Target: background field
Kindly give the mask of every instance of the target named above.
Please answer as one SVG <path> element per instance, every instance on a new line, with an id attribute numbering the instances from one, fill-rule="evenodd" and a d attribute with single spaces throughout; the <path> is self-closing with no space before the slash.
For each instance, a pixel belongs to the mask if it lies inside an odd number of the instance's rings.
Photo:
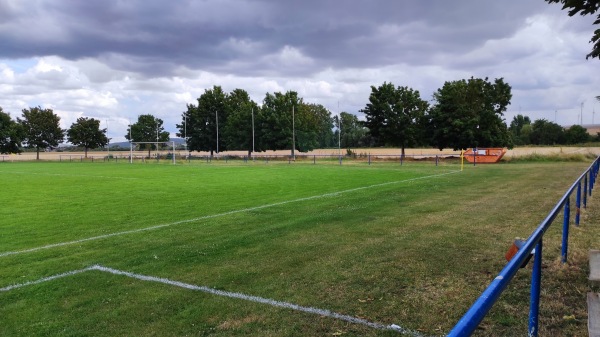
<path id="1" fill-rule="evenodd" d="M 429 162 L 401 166 L 396 163 L 325 165 L 274 163 L 218 163 L 189 165 L 104 163 L 0 163 L 0 289 L 99 264 L 110 268 L 332 311 L 385 325 L 395 324 L 412 331 L 413 336 L 446 334 L 505 263 L 504 254 L 515 236 L 527 237 L 578 175 L 592 160 L 575 162 L 517 163 L 460 168 L 455 162 L 437 166 Z M 94 270 L 0 292 L 0 335 L 91 335 L 298 336 L 302 335 L 399 336 L 397 331 L 381 330 L 320 315 L 305 313 Z M 586 283 L 581 254 L 575 252 L 574 263 L 564 268 L 556 264 L 559 255 L 560 227 L 555 225 L 544 242 L 549 282 L 561 283 L 561 276 L 574 284 L 573 288 L 550 286 L 543 291 L 542 331 L 579 335 L 586 327 L 581 313 L 586 303 L 572 300 Z M 522 272 L 476 333 L 483 335 L 509 335 L 526 330 L 529 270 Z M 573 235 L 589 246 L 592 227 L 581 226 Z M 575 320 L 563 320 L 564 315 L 576 315 Z"/>

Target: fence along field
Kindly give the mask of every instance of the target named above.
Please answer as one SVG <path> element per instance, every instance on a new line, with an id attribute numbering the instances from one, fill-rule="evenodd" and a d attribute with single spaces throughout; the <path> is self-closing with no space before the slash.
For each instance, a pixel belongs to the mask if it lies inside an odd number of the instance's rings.
<path id="1" fill-rule="evenodd" d="M 0 292 L 0 324 L 7 335 L 86 334 L 117 335 L 384 335 L 397 336 L 402 329 L 410 335 L 438 335 L 448 331 L 489 280 L 489 274 L 501 268 L 505 246 L 516 234 L 527 235 L 561 190 L 571 177 L 576 177 L 585 163 L 563 163 L 560 171 L 550 168 L 544 180 L 535 172 L 549 167 L 542 164 L 476 167 L 457 174 L 457 165 L 434 166 L 430 163 L 401 166 L 395 164 L 331 166 L 269 164 L 184 166 L 71 163 L 4 163 L 0 168 L 4 187 L 0 195 L 3 205 L 0 223 L 0 289 L 21 285 Z M 159 279 L 218 291 L 241 294 L 317 310 L 318 314 L 225 297 L 154 281 Z M 486 324 L 502 328 L 505 321 L 521 315 L 511 310 L 501 310 Z M 512 212 L 485 211 L 490 203 L 500 203 Z M 536 210 L 519 211 L 523 197 L 536 206 Z M 533 187 L 525 191 L 519 190 L 524 178 Z M 130 275 L 150 277 L 146 282 Z"/>

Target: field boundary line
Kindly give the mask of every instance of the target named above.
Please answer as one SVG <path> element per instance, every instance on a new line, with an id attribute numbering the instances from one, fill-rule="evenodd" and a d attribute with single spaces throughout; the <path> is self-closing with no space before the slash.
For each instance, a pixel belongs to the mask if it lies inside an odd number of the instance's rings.
<path id="1" fill-rule="evenodd" d="M 42 278 L 38 280 L 17 284 L 2 288 L 0 288 L 0 292 L 7 292 L 12 290 L 46 282 L 90 271 L 98 271 L 120 276 L 124 276 L 143 281 L 160 283 L 190 290 L 202 292 L 223 297 L 238 299 L 256 303 L 265 304 L 270 306 L 323 316 L 356 324 L 362 325 L 379 330 L 392 330 L 414 337 L 427 337 L 417 331 L 404 328 L 395 324 L 391 324 L 387 325 L 348 315 L 342 314 L 325 309 L 321 309 L 307 306 L 303 306 L 287 302 L 236 292 L 231 292 L 212 288 L 205 286 L 200 286 L 164 278 L 134 273 L 111 268 L 99 265 L 94 265 L 89 267 Z"/>
<path id="2" fill-rule="evenodd" d="M 147 227 L 112 233 L 75 240 L 51 244 L 22 250 L 1 252 L 0 257 L 22 254 L 48 249 L 98 240 L 118 236 L 143 232 L 193 222 L 221 217 L 241 213 L 254 211 L 288 204 L 336 196 L 347 193 L 396 184 L 409 182 L 431 178 L 435 178 L 447 175 L 462 172 L 458 170 L 443 173 L 413 178 L 388 182 L 358 187 L 340 191 L 333 192 L 290 200 L 264 205 L 241 209 L 189 219 Z"/>

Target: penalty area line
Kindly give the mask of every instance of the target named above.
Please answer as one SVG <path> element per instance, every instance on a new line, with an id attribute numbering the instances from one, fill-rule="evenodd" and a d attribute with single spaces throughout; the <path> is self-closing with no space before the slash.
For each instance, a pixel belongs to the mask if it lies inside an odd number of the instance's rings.
<path id="1" fill-rule="evenodd" d="M 143 281 L 154 282 L 223 297 L 243 300 L 256 303 L 264 304 L 275 307 L 322 316 L 357 324 L 380 330 L 391 330 L 414 337 L 427 337 L 417 331 L 405 328 L 395 324 L 391 324 L 387 325 L 382 323 L 374 322 L 365 319 L 339 313 L 328 310 L 294 304 L 292 303 L 236 292 L 232 292 L 176 281 L 170 279 L 140 274 L 115 269 L 99 265 L 94 265 L 83 269 L 75 270 L 39 279 L 39 280 L 22 283 L 0 288 L 0 292 L 7 292 L 12 290 L 46 282 L 90 271 L 98 271 L 120 276 L 124 276 Z"/>
<path id="2" fill-rule="evenodd" d="M 57 243 L 15 251 L 0 252 L 0 258 L 6 256 L 22 254 L 48 249 L 103 239 L 119 236 L 144 232 L 182 224 L 194 222 L 226 216 L 245 212 L 249 212 L 294 203 L 336 196 L 343 194 L 348 193 L 396 184 L 422 180 L 430 178 L 435 178 L 461 172 L 457 170 L 433 175 L 381 183 L 344 190 L 290 200 L 264 205 L 235 210 L 226 212 L 189 219 L 137 229 L 117 232 L 70 241 Z"/>

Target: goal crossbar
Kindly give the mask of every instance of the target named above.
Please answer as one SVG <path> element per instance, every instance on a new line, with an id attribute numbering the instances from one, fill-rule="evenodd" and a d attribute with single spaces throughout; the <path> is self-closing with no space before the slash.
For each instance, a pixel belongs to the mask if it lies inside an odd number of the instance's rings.
<path id="1" fill-rule="evenodd" d="M 158 144 L 168 144 L 170 143 L 172 147 L 172 163 L 175 164 L 175 141 L 166 141 L 164 142 L 130 142 L 130 163 L 133 163 L 133 148 L 134 144 L 156 144 L 156 148 L 158 152 Z"/>

